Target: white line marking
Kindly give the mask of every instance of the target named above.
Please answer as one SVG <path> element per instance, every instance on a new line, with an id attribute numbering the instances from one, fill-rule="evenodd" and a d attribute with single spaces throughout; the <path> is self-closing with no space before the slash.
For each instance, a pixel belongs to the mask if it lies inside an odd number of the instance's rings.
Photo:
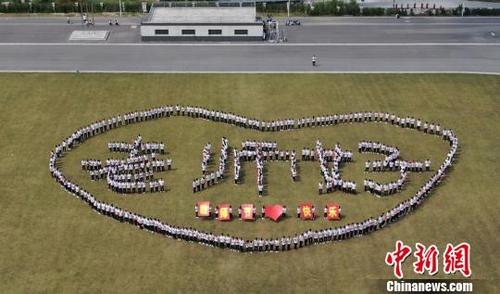
<path id="1" fill-rule="evenodd" d="M 409 26 L 459 26 L 462 28 L 469 26 L 496 26 L 500 24 L 500 23 L 422 23 L 410 22 L 408 19 L 403 22 L 391 23 L 379 23 L 375 22 L 371 23 L 343 23 L 327 22 L 323 22 L 313 23 L 315 22 L 307 23 L 301 23 L 301 26 L 402 26 L 406 28 Z"/>
<path id="2" fill-rule="evenodd" d="M 427 42 L 425 43 L 223 43 L 225 42 L 217 43 L 137 43 L 90 43 L 86 42 L 58 43 L 24 43 L 0 43 L 0 46 L 99 46 L 122 47 L 144 46 L 147 47 L 266 47 L 270 46 L 291 47 L 372 47 L 376 46 L 387 47 L 427 46 L 500 46 L 500 42 L 496 43 L 491 42 L 487 43 L 440 43 Z"/>
<path id="3" fill-rule="evenodd" d="M 402 22 L 387 23 L 387 22 L 320 22 L 310 22 L 306 19 L 302 21 L 301 26 L 405 26 L 403 27 L 412 26 L 459 26 L 463 27 L 470 26 L 495 26 L 500 25 L 500 22 L 483 22 L 485 23 L 477 22 L 437 22 L 433 23 L 413 22 L 409 20 L 405 20 Z M 68 25 L 65 20 L 58 22 L 4 22 L 0 20 L 0 24 L 2 27 L 11 26 L 59 26 L 68 27 L 75 26 L 86 27 L 85 25 L 76 21 Z M 120 25 L 124 26 L 135 25 L 140 25 L 140 22 L 120 22 Z M 103 21 L 95 24 L 94 26 L 104 26 L 111 27 L 108 23 Z"/>
<path id="4" fill-rule="evenodd" d="M 52 26 L 73 27 L 79 27 L 90 28 L 90 29 L 95 26 L 97 26 L 116 27 L 114 25 L 110 26 L 109 23 L 97 23 L 93 26 L 92 27 L 88 27 L 82 23 L 74 22 L 70 24 L 67 24 L 65 20 L 60 22 L 26 22 L 12 23 L 8 23 L 2 22 L 0 19 L 0 26 L 4 27 L 9 26 Z M 141 22 L 130 22 L 120 23 L 122 22 L 118 23 L 122 26 L 137 25 L 141 24 L 139 23 Z"/>
<path id="5" fill-rule="evenodd" d="M 150 71 L 110 70 L 79 70 L 79 74 L 92 73 L 126 74 L 142 74 L 146 73 L 151 74 L 464 74 L 487 75 L 500 75 L 500 72 L 463 71 Z M 0 73 L 75 73 L 75 70 L 0 70 Z"/>

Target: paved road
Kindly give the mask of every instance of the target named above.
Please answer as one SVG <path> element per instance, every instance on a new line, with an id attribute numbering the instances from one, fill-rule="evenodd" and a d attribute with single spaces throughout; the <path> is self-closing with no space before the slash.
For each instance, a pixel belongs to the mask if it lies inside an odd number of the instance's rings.
<path id="1" fill-rule="evenodd" d="M 303 26 L 291 27 L 281 26 L 285 31 L 289 43 L 318 43 L 331 42 L 342 43 L 359 42 L 363 43 L 372 42 L 408 42 L 412 43 L 427 42 L 500 42 L 500 18 L 458 18 L 452 17 L 438 18 L 416 17 L 398 19 L 385 17 L 379 18 L 321 17 L 317 18 L 301 18 Z M 141 21 L 137 18 L 127 18 L 119 19 L 121 26 L 108 26 L 106 18 L 96 18 L 96 25 L 90 28 L 82 25 L 77 18 L 72 18 L 72 25 L 66 24 L 65 18 L 0 18 L 0 43 L 45 43 L 68 42 L 69 37 L 74 30 L 111 30 L 108 43 L 140 43 L 140 34 L 138 25 Z M 283 23 L 283 19 L 279 20 Z"/>
<path id="2" fill-rule="evenodd" d="M 0 70 L 65 70 L 112 71 L 467 71 L 500 72 L 500 46 L 409 46 L 396 44 L 388 46 L 335 46 L 325 45 L 303 46 L 290 45 L 282 46 L 234 46 L 230 45 L 204 46 L 181 45 L 177 46 L 142 46 L 121 44 L 116 46 L 106 45 L 58 45 L 0 46 Z M 309 62 L 313 53 L 318 56 L 320 66 L 313 68 Z"/>
<path id="3" fill-rule="evenodd" d="M 289 42 L 336 42 L 340 43 L 349 42 L 388 42 L 406 42 L 410 43 L 433 42 L 500 42 L 500 18 L 484 19 L 477 19 L 462 21 L 457 21 L 457 19 L 439 19 L 439 21 L 432 19 L 405 18 L 397 20 L 395 19 L 363 19 L 356 18 L 352 19 L 347 19 L 342 22 L 333 21 L 326 19 L 322 21 L 305 19 L 303 25 L 297 26 L 285 27 Z"/>
<path id="4" fill-rule="evenodd" d="M 284 44 L 248 43 L 199 43 L 195 44 L 171 43 L 141 43 L 138 29 L 133 27 L 140 21 L 136 18 L 120 19 L 121 26 L 108 26 L 105 19 L 98 19 L 94 29 L 111 29 L 111 34 L 107 42 L 81 43 L 67 41 L 73 30 L 83 28 L 78 24 L 67 25 L 64 18 L 16 18 L 10 19 L 0 18 L 0 70 L 39 70 L 72 71 L 76 69 L 83 71 L 313 71 L 447 71 L 500 72 L 500 18 L 405 18 L 398 21 L 392 18 L 306 18 L 302 27 L 286 27 L 289 42 Z M 320 66 L 313 68 L 310 64 L 311 54 L 317 54 Z"/>
<path id="5" fill-rule="evenodd" d="M 62 17 L 0 17 L 0 43 L 37 43 L 41 42 L 45 43 L 64 42 L 69 42 L 69 37 L 74 30 L 110 30 L 111 32 L 108 42 L 140 42 L 140 34 L 139 29 L 140 19 L 129 17 L 119 18 L 120 26 L 108 26 L 108 18 L 98 17 L 95 21 L 96 25 L 91 27 L 84 26 L 78 17 L 71 17 L 71 24 L 66 24 L 66 18 Z"/>

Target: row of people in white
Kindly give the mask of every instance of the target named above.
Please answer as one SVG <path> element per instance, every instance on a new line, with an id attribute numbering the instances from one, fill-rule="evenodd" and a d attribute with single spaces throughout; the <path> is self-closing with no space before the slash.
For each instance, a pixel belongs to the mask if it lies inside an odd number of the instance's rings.
<path id="1" fill-rule="evenodd" d="M 218 169 L 217 171 L 209 173 L 206 174 L 199 178 L 194 179 L 192 183 L 193 193 L 200 192 L 220 182 L 224 179 L 224 175 Z"/>
<path id="2" fill-rule="evenodd" d="M 378 142 L 366 141 L 362 141 L 358 143 L 358 151 L 361 153 L 370 152 L 382 154 L 386 156 L 382 163 L 385 168 L 389 163 L 390 162 L 395 160 L 399 158 L 400 154 L 400 150 L 396 147 L 383 144 Z"/>
<path id="3" fill-rule="evenodd" d="M 168 159 L 166 163 L 162 160 L 152 160 L 151 157 L 140 163 L 130 164 L 123 164 L 116 160 L 107 160 L 106 166 L 102 168 L 101 162 L 97 160 L 82 160 L 82 169 L 87 171 L 93 181 L 94 181 L 106 178 L 110 173 L 114 175 L 114 178 L 120 181 L 132 181 L 136 178 L 152 178 L 153 172 L 160 172 L 171 169 L 171 159 Z"/>
<path id="4" fill-rule="evenodd" d="M 202 166 L 202 171 L 204 175 L 198 178 L 195 178 L 192 183 L 193 193 L 199 192 L 223 180 L 226 169 L 228 159 L 229 147 L 229 142 L 227 138 L 223 137 L 221 141 L 221 146 L 218 167 L 216 171 L 208 173 L 207 170 L 203 171 L 203 163 Z M 207 165 L 211 157 L 211 153 L 208 153 Z M 203 149 L 207 148 L 208 144 Z M 210 147 L 211 150 L 211 144 Z"/>
<path id="5" fill-rule="evenodd" d="M 81 129 L 82 137 L 79 139 L 84 139 L 119 126 L 165 117 L 176 116 L 188 116 L 207 119 L 219 122 L 223 122 L 244 127 L 252 127 L 262 131 L 261 126 L 269 124 L 269 121 L 262 121 L 241 116 L 226 112 L 211 110 L 202 107 L 198 107 L 177 105 L 168 105 L 150 109 L 144 111 L 130 112 L 126 114 L 114 116 L 108 119 L 97 121 Z M 321 116 L 305 117 L 298 120 L 297 122 L 293 119 L 282 120 L 287 127 L 286 129 L 300 128 L 306 126 L 305 122 L 309 121 L 310 125 L 314 122 L 317 126 L 353 122 L 381 122 L 390 123 L 402 127 L 410 127 L 415 129 L 433 134 L 440 135 L 442 130 L 439 124 L 421 121 L 412 117 L 401 118 L 394 114 L 378 112 L 357 112 L 359 113 L 341 114 L 336 114 Z"/>
<path id="6" fill-rule="evenodd" d="M 404 184 L 407 180 L 408 173 L 405 167 L 401 167 L 399 177 L 396 181 L 382 184 L 374 181 L 370 179 L 364 179 L 364 190 L 369 192 L 377 196 L 386 196 L 397 193 L 397 192 L 401 191 Z"/>
<path id="7" fill-rule="evenodd" d="M 170 159 L 164 160 L 156 159 L 156 155 L 154 154 L 133 158 L 127 158 L 127 160 L 122 160 L 110 159 L 106 160 L 106 166 L 115 168 L 117 173 L 136 173 L 143 172 L 147 170 L 152 170 L 155 172 L 159 172 L 172 169 L 172 160 Z"/>
<path id="8" fill-rule="evenodd" d="M 377 160 L 371 161 L 369 160 L 365 162 L 365 171 L 367 172 L 371 171 L 375 172 L 390 171 L 395 171 L 400 169 L 403 164 L 405 165 L 407 170 L 410 171 L 417 172 L 430 171 L 431 163 L 430 159 L 426 159 L 423 163 L 419 161 L 413 161 L 395 160 L 391 161 L 384 165 L 384 161 Z"/>
<path id="9" fill-rule="evenodd" d="M 81 160 L 81 166 L 82 170 L 92 171 L 94 170 L 98 170 L 102 168 L 102 164 L 100 160 L 83 159 L 85 160 Z"/>
<path id="10" fill-rule="evenodd" d="M 302 160 L 305 161 L 312 161 L 319 160 L 318 157 L 316 148 L 313 149 L 304 147 L 302 150 Z M 329 162 L 333 161 L 335 154 L 335 150 L 333 149 L 329 149 L 323 148 L 323 152 L 322 154 L 323 158 Z"/>
<path id="11" fill-rule="evenodd" d="M 111 177 L 107 177 L 108 188 L 113 191 L 122 194 L 143 193 L 150 192 L 152 193 L 165 191 L 165 183 L 163 179 L 144 181 L 146 180 L 138 180 L 130 182 L 126 182 L 112 179 Z"/>
<path id="12" fill-rule="evenodd" d="M 156 160 L 156 154 L 152 153 L 154 154 L 146 155 L 147 154 L 141 155 L 137 155 L 132 157 L 130 156 L 125 159 L 107 159 L 106 161 L 106 165 L 118 165 L 122 166 L 127 167 L 130 169 L 133 169 L 144 168 L 148 161 L 151 160 Z"/>
<path id="13" fill-rule="evenodd" d="M 263 197 L 264 183 L 264 165 L 262 151 L 263 150 L 257 149 L 256 154 L 257 177 L 256 177 L 258 193 L 259 197 Z"/>
<path id="14" fill-rule="evenodd" d="M 242 116 L 231 113 L 208 109 L 200 107 L 176 105 L 174 107 L 174 115 L 183 116 L 187 116 L 195 118 L 202 118 L 218 122 L 222 122 L 236 125 L 241 127 L 264 131 L 281 131 L 291 129 L 293 129 L 295 125 L 295 120 L 291 119 L 284 119 L 269 121 L 263 121 Z"/>
<path id="15" fill-rule="evenodd" d="M 241 165 L 241 159 L 243 156 L 239 153 L 242 152 L 236 149 L 233 149 L 233 159 L 234 157 L 233 164 L 234 182 L 234 184 L 238 184 L 240 179 Z"/>
<path id="16" fill-rule="evenodd" d="M 274 146 L 273 149 L 264 150 L 259 148 L 260 149 L 262 153 L 261 154 L 263 158 L 263 160 L 268 161 L 288 161 L 290 158 L 291 152 L 295 152 L 294 151 L 284 150 L 277 150 Z M 239 149 L 237 154 L 236 155 L 233 151 L 233 154 L 238 156 L 242 159 L 246 161 L 251 161 L 255 160 L 256 154 L 256 149 L 251 150 L 248 146 L 247 149 L 240 150 Z"/>
<path id="17" fill-rule="evenodd" d="M 295 151 L 293 151 L 291 152 L 290 161 L 290 168 L 292 181 L 295 182 L 297 179 L 297 161 Z"/>
<path id="18" fill-rule="evenodd" d="M 212 147 L 210 143 L 208 143 L 203 147 L 202 154 L 202 160 L 201 164 L 202 174 L 205 175 L 207 171 L 209 162 L 211 158 L 211 147 Z"/>
<path id="19" fill-rule="evenodd" d="M 110 142 L 109 141 L 108 146 L 109 151 L 116 152 L 125 152 L 130 153 L 133 149 L 138 148 L 140 148 L 143 154 L 148 154 L 154 153 L 159 154 L 164 154 L 165 150 L 165 144 L 162 142 L 154 142 L 142 143 L 139 147 L 134 144 L 130 144 L 126 142 Z"/>
<path id="20" fill-rule="evenodd" d="M 110 179 L 121 182 L 131 182 L 144 181 L 148 180 L 153 179 L 155 173 L 151 170 L 146 170 L 148 171 L 137 173 L 109 173 L 108 171 L 107 175 Z"/>
<path id="21" fill-rule="evenodd" d="M 269 151 L 273 150 L 273 151 L 277 149 L 277 142 L 263 141 L 248 140 L 241 143 L 242 149 L 243 150 L 255 150 L 259 148 L 263 151 Z"/>
<path id="22" fill-rule="evenodd" d="M 342 123 L 367 122 L 381 122 L 390 123 L 405 128 L 413 128 L 424 131 L 426 133 L 441 135 L 441 126 L 438 124 L 432 123 L 411 117 L 408 116 L 403 118 L 399 117 L 394 114 L 381 112 L 360 112 L 344 114 L 335 114 L 319 116 L 305 117 L 297 120 L 297 128 L 311 127 L 331 125 Z"/>

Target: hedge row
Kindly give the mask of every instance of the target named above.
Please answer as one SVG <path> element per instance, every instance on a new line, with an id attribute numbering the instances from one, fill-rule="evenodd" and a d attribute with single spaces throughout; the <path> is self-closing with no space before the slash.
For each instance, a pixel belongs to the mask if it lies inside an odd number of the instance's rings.
<path id="1" fill-rule="evenodd" d="M 256 3 L 256 10 L 261 13 L 270 13 L 268 14 L 276 13 L 286 13 L 287 11 L 287 7 L 286 3 L 268 3 L 265 5 L 262 3 Z M 305 14 L 306 12 L 306 7 L 304 4 L 298 3 L 293 3 L 291 4 L 290 5 L 290 12 L 296 14 Z"/>
<path id="2" fill-rule="evenodd" d="M 30 5 L 29 3 L 9 3 L 9 5 L 4 5 L 0 4 L 0 13 L 80 13 L 80 7 L 75 5 L 74 3 L 56 3 L 54 7 L 51 3 L 34 3 Z M 88 10 L 96 13 L 107 12 L 119 12 L 119 5 L 117 0 L 116 3 L 104 2 L 102 6 L 99 4 L 94 4 L 92 9 L 91 5 L 86 6 Z M 123 6 L 125 12 L 142 12 L 142 4 L 139 2 L 124 2 Z M 150 5 L 148 4 L 147 8 L 149 9 Z"/>
<path id="3" fill-rule="evenodd" d="M 464 15 L 479 16 L 500 16 L 500 9 L 486 9 L 488 8 L 473 9 L 465 8 Z"/>
<path id="4" fill-rule="evenodd" d="M 314 9 L 312 9 L 306 5 L 298 3 L 290 5 L 290 12 L 294 14 L 301 14 L 311 16 L 340 16 L 344 15 L 365 16 L 393 16 L 396 14 L 403 16 L 411 16 L 416 15 L 415 13 L 416 9 L 374 8 L 365 8 L 361 9 L 358 4 L 353 1 L 346 3 L 341 1 L 333 0 L 328 2 L 319 2 L 314 5 Z M 258 3 L 256 7 L 258 12 L 266 14 L 281 13 L 287 13 L 286 3 L 268 3 L 265 7 L 262 3 Z M 454 9 L 446 9 L 440 8 L 433 10 L 434 9 L 429 9 L 424 12 L 424 15 L 449 16 L 462 16 L 462 9 L 460 6 Z M 464 8 L 464 16 L 500 16 L 500 9 L 474 9 Z"/>

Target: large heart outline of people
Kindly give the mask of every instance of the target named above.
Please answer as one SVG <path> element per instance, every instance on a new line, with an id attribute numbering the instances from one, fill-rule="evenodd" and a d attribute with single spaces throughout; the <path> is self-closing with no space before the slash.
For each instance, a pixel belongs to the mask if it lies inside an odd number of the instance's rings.
<path id="1" fill-rule="evenodd" d="M 400 117 L 390 113 L 376 112 L 361 112 L 320 116 L 264 121 L 249 118 L 231 113 L 190 106 L 168 105 L 161 107 L 114 116 L 79 128 L 51 151 L 49 162 L 49 170 L 56 181 L 71 194 L 86 202 L 91 208 L 102 214 L 139 227 L 139 228 L 171 237 L 214 247 L 227 248 L 241 252 L 270 251 L 282 251 L 296 249 L 315 244 L 347 239 L 377 231 L 402 218 L 419 207 L 446 175 L 455 160 L 458 147 L 458 139 L 452 129 L 443 129 L 439 124 L 426 122 L 409 116 Z M 271 239 L 257 238 L 248 241 L 240 237 L 201 231 L 196 229 L 168 224 L 157 219 L 144 216 L 98 200 L 94 195 L 65 177 L 56 163 L 63 155 L 92 137 L 122 126 L 173 116 L 185 116 L 233 125 L 263 132 L 274 132 L 313 127 L 331 126 L 348 123 L 387 123 L 397 127 L 409 129 L 440 137 L 449 143 L 450 148 L 444 160 L 434 174 L 418 190 L 413 196 L 378 216 L 372 216 L 360 222 L 314 231 L 308 231 L 289 236 Z M 165 182 L 161 179 L 153 179 L 151 172 L 165 170 L 165 166 L 172 163 L 171 159 L 161 160 L 154 157 L 157 152 L 162 152 L 161 143 L 142 143 L 142 137 L 138 137 L 134 142 L 121 150 L 120 143 L 112 142 L 107 146 L 129 153 L 129 158 L 108 164 L 104 172 L 111 190 L 118 187 L 110 184 L 110 180 L 119 183 L 124 180 L 140 184 L 141 191 L 145 191 L 145 186 L 148 182 L 151 193 L 165 190 Z M 364 181 L 364 190 L 379 196 L 386 196 L 397 190 L 404 183 L 408 171 L 429 170 L 430 161 L 421 162 L 415 161 L 410 162 L 399 160 L 398 148 L 377 142 L 363 141 L 358 144 L 359 152 L 372 152 L 385 154 L 385 160 L 366 163 L 365 168 L 377 171 L 395 169 L 399 169 L 400 176 L 397 182 L 382 184 L 369 180 Z M 323 148 L 323 143 L 318 140 L 312 154 L 302 149 L 303 160 L 307 160 L 307 156 L 319 161 L 324 181 L 324 188 L 320 182 L 317 192 L 328 192 L 338 188 L 350 193 L 356 191 L 356 183 L 343 180 L 340 176 L 339 167 L 341 163 L 348 160 L 352 152 L 342 150 L 338 144 L 333 150 Z M 243 142 L 240 155 L 238 150 L 234 153 L 235 158 L 256 160 L 257 166 L 257 174 L 264 165 L 264 158 L 271 156 L 269 149 L 265 155 L 263 148 L 268 142 Z M 81 164 L 84 169 L 99 170 L 103 168 L 96 159 Z M 141 171 L 141 164 L 150 164 L 148 168 L 144 168 L 142 176 L 124 170 L 124 166 L 131 167 L 134 172 L 137 165 Z M 293 180 L 293 168 L 296 163 L 296 154 L 292 155 L 288 152 Z M 220 151 L 227 151 L 227 139 L 223 138 Z M 218 172 L 224 165 L 223 175 L 226 164 L 220 161 Z M 213 173 L 208 173 L 201 178 L 208 176 L 212 177 Z M 127 159 L 136 160 L 130 165 Z M 331 161 L 333 168 L 327 167 Z M 282 156 L 278 150 L 278 159 Z"/>

